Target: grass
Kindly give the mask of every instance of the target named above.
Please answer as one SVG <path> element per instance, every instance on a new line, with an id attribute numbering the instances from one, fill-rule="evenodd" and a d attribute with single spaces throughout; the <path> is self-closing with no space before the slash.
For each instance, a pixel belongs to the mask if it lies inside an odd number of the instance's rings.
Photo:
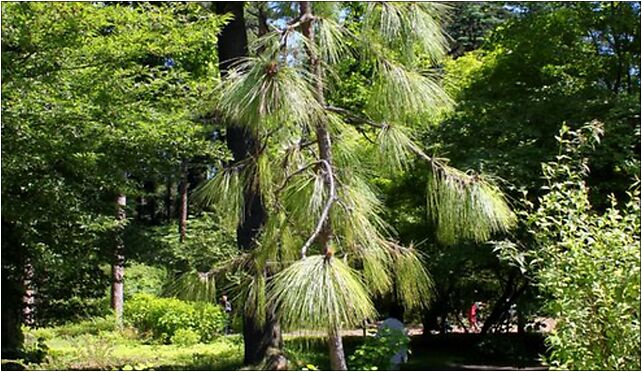
<path id="1" fill-rule="evenodd" d="M 82 333 L 80 329 L 91 324 L 76 324 L 57 327 L 25 330 L 25 344 L 28 350 L 37 350 L 44 341 L 46 356 L 40 360 L 28 360 L 21 364 L 29 370 L 167 370 L 236 370 L 242 366 L 243 346 L 241 336 L 222 336 L 207 344 L 198 344 L 190 346 L 168 345 L 150 343 L 146 337 L 129 328 L 121 330 L 109 329 L 88 329 Z"/>
<path id="2" fill-rule="evenodd" d="M 98 318 L 92 320 L 73 323 L 63 326 L 24 330 L 27 359 L 18 361 L 2 360 L 2 369 L 55 370 L 238 370 L 243 368 L 243 341 L 240 335 L 220 336 L 210 343 L 187 346 L 159 344 L 130 328 L 116 329 L 110 319 Z M 483 337 L 477 334 L 449 334 L 426 337 L 413 336 L 411 340 L 411 352 L 408 363 L 402 366 L 401 370 L 432 370 L 477 369 L 485 366 L 495 368 L 543 368 L 536 358 L 545 352 L 542 336 L 537 334 L 524 335 L 510 334 Z M 330 369 L 326 343 L 323 338 L 316 334 L 284 335 L 284 350 L 291 370 L 311 369 L 309 365 L 321 370 Z M 343 336 L 345 355 L 350 356 L 363 341 L 362 336 Z"/>

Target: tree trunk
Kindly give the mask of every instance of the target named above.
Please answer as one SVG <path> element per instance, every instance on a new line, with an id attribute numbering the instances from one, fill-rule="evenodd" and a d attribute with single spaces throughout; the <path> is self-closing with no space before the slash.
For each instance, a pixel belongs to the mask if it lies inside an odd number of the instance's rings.
<path id="1" fill-rule="evenodd" d="M 490 314 L 484 323 L 480 332 L 482 334 L 487 334 L 494 325 L 500 324 L 508 312 L 511 305 L 517 301 L 527 288 L 527 284 L 525 284 L 521 287 L 518 287 L 516 275 L 512 274 L 509 277 L 508 282 L 502 294 L 495 304 Z"/>
<path id="2" fill-rule="evenodd" d="M 172 206 L 173 202 L 172 193 L 172 182 L 171 177 L 168 176 L 166 180 L 166 193 L 165 198 L 166 218 L 166 222 L 170 222 L 172 218 Z"/>
<path id="3" fill-rule="evenodd" d="M 179 216 L 179 226 L 180 242 L 182 243 L 185 241 L 187 224 L 188 209 L 187 192 L 188 188 L 187 181 L 187 166 L 185 160 L 181 164 L 181 178 L 179 190 L 180 197 Z"/>
<path id="4" fill-rule="evenodd" d="M 404 319 L 405 310 L 403 305 L 397 297 L 396 293 L 397 283 L 393 277 L 393 284 L 392 282 L 393 289 L 392 294 L 390 297 L 388 316 L 397 319 L 403 323 Z"/>
<path id="5" fill-rule="evenodd" d="M 283 342 L 281 333 L 280 324 L 274 312 L 275 311 L 269 311 L 264 326 L 259 327 L 253 317 L 245 315 L 243 317 L 244 356 L 244 363 L 248 365 L 257 365 L 266 358 L 266 353 L 270 348 L 280 350 L 283 346 Z"/>
<path id="6" fill-rule="evenodd" d="M 330 360 L 330 366 L 331 370 L 335 370 L 346 371 L 347 369 L 345 355 L 343 347 L 342 338 L 339 333 L 339 329 L 335 329 L 330 331 L 328 337 L 329 354 Z"/>
<path id="7" fill-rule="evenodd" d="M 521 335 L 525 333 L 526 320 L 522 307 L 518 302 L 516 310 L 517 320 L 517 333 Z"/>
<path id="8" fill-rule="evenodd" d="M 21 273 L 20 271 L 24 264 L 25 248 L 21 242 L 22 237 L 15 223 L 7 220 L 3 217 L 1 226 L 2 244 L 1 254 L 2 262 L 2 276 L 1 283 L 2 287 L 1 296 L 1 355 L 2 359 L 14 359 L 19 358 L 24 339 L 21 326 L 21 310 L 20 305 L 23 294 L 23 289 L 21 285 Z"/>
<path id="9" fill-rule="evenodd" d="M 123 284 L 124 286 L 124 266 L 125 260 L 123 235 L 124 225 L 126 217 L 126 213 L 125 209 L 126 205 L 126 196 L 122 194 L 118 194 L 116 197 L 116 218 L 121 225 L 116 229 L 115 236 L 115 245 L 113 254 L 112 271 L 111 304 L 111 308 L 114 310 L 117 324 L 121 326 L 122 322 L 124 299 Z"/>
<path id="10" fill-rule="evenodd" d="M 157 225 L 160 224 L 157 211 L 157 207 L 156 186 L 156 181 L 149 180 L 144 182 L 145 202 L 145 214 L 148 222 L 153 225 Z"/>
<path id="11" fill-rule="evenodd" d="M 330 368 L 333 370 L 347 370 L 345 355 L 341 336 L 338 329 L 328 329 L 328 346 L 330 358 Z M 324 121 L 320 120 L 315 127 L 318 144 L 320 159 L 325 160 L 331 168 L 333 166 L 330 134 L 327 129 L 327 125 Z M 325 101 L 323 89 L 323 72 L 319 58 L 312 49 L 308 48 L 307 52 L 309 57 L 310 68 L 315 80 L 315 92 L 317 101 L 324 107 Z M 333 236 L 331 221 L 328 215 L 323 224 L 317 240 L 322 247 L 324 253 L 330 260 L 334 252 L 332 252 L 331 243 Z M 311 2 L 302 0 L 299 4 L 301 18 L 306 17 L 311 20 L 302 23 L 302 33 L 312 44 L 314 41 L 314 30 L 312 26 L 312 13 Z M 333 175 L 323 168 L 325 185 L 329 190 Z"/>
<path id="12" fill-rule="evenodd" d="M 237 59 L 248 55 L 248 45 L 245 22 L 243 12 L 244 2 L 215 2 L 215 10 L 217 14 L 231 13 L 234 17 L 224 28 L 218 38 L 219 67 L 222 77 L 226 76 L 231 65 Z M 280 350 L 282 346 L 280 323 L 273 311 L 268 311 L 264 325 L 260 326 L 253 317 L 243 315 L 243 333 L 245 348 L 244 365 L 256 365 L 268 356 L 268 349 L 272 348 Z M 245 217 L 237 228 L 237 244 L 241 250 L 246 251 L 253 249 L 257 237 L 266 219 L 265 209 L 261 195 L 260 186 L 257 181 L 256 187 L 246 187 L 244 194 Z M 259 144 L 255 134 L 234 123 L 229 123 L 226 128 L 226 141 L 236 163 L 259 153 Z"/>
<path id="13" fill-rule="evenodd" d="M 36 292 L 33 285 L 34 283 L 34 268 L 29 257 L 25 261 L 23 273 L 23 309 L 22 311 L 23 323 L 28 326 L 33 327 L 35 320 L 34 316 L 35 314 L 35 298 Z"/>

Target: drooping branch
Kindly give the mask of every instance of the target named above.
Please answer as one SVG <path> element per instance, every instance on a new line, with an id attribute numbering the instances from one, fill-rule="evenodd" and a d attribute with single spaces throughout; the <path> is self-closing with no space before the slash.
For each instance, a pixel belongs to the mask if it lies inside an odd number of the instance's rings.
<path id="1" fill-rule="evenodd" d="M 325 109 L 331 112 L 337 113 L 348 117 L 351 123 L 356 124 L 364 124 L 380 129 L 384 129 L 386 126 L 386 124 L 378 123 L 365 117 L 359 115 L 353 112 L 346 109 L 334 106 L 325 106 Z"/>
<path id="2" fill-rule="evenodd" d="M 459 175 L 454 175 L 448 171 L 447 165 L 438 159 L 427 155 L 423 150 L 413 143 L 412 142 L 407 145 L 408 149 L 430 164 L 432 168 L 435 172 L 443 174 L 456 179 L 464 184 L 468 184 L 475 180 L 476 176 L 467 176 L 464 178 Z M 364 124 L 381 130 L 385 130 L 389 128 L 391 124 L 377 122 L 346 109 L 334 106 L 325 106 L 324 108 L 329 111 L 343 115 L 350 119 L 348 123 L 350 124 L 359 125 Z"/>
<path id="3" fill-rule="evenodd" d="M 384 130 L 390 126 L 386 123 L 379 123 L 350 111 L 346 109 L 334 106 L 325 106 L 326 110 L 347 116 L 352 124 L 363 124 L 371 126 L 379 129 Z M 413 144 L 409 144 L 409 149 L 432 165 L 436 165 L 438 168 L 443 169 L 444 165 L 434 158 L 431 157 L 424 153 L 420 148 Z"/>
<path id="4" fill-rule="evenodd" d="M 335 202 L 337 198 L 333 173 L 332 168 L 329 162 L 323 159 L 317 162 L 323 164 L 327 173 L 327 178 L 329 181 L 329 188 L 330 193 L 329 198 L 323 210 L 316 227 L 312 235 L 310 236 L 301 249 L 301 257 L 304 258 L 306 257 L 307 250 L 316 239 L 320 233 L 328 217 L 331 206 Z"/>
<path id="5" fill-rule="evenodd" d="M 305 171 L 313 166 L 318 164 L 322 162 L 320 161 L 316 161 L 311 163 L 310 163 L 298 169 L 292 173 L 288 175 L 281 185 L 275 192 L 275 196 L 279 196 L 277 195 L 286 187 L 290 180 L 299 174 L 303 173 Z"/>
<path id="6" fill-rule="evenodd" d="M 291 156 L 295 150 L 302 150 L 312 145 L 317 144 L 317 140 L 310 140 L 305 142 L 304 143 L 302 138 L 299 142 L 285 149 L 285 156 L 283 157 L 282 166 L 283 169 L 287 169 L 290 159 Z"/>

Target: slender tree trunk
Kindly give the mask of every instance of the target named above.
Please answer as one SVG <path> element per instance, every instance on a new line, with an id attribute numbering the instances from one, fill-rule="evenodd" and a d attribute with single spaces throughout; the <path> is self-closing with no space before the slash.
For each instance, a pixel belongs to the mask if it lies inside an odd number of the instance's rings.
<path id="1" fill-rule="evenodd" d="M 328 346 L 330 358 L 330 368 L 333 370 L 347 370 L 345 355 L 341 336 L 338 328 L 328 329 Z M 315 128 L 318 144 L 320 159 L 325 160 L 332 168 L 333 164 L 332 157 L 331 139 L 327 128 L 327 124 L 323 121 L 319 121 Z M 311 70 L 315 78 L 315 92 L 317 101 L 324 107 L 325 104 L 323 81 L 323 72 L 319 58 L 311 48 L 307 50 Z M 308 1 L 300 1 L 299 5 L 301 17 L 306 17 L 310 20 L 302 23 L 302 33 L 310 42 L 314 43 L 314 30 L 312 26 L 312 4 Z M 324 222 L 318 238 L 319 244 L 323 247 L 323 251 L 328 259 L 332 258 L 333 253 L 331 245 L 333 234 L 330 216 Z M 332 174 L 325 169 L 321 169 L 324 174 L 324 182 L 326 187 L 330 188 Z"/>
<path id="2" fill-rule="evenodd" d="M 166 191 L 165 200 L 166 218 L 166 222 L 170 222 L 172 218 L 172 206 L 173 202 L 172 193 L 172 182 L 171 177 L 168 176 L 166 180 Z"/>
<path id="3" fill-rule="evenodd" d="M 157 204 L 156 189 L 157 183 L 153 180 L 149 180 L 144 182 L 145 199 L 145 212 L 146 217 L 150 224 L 154 225 L 158 225 L 160 222 L 158 217 L 157 208 Z"/>
<path id="4" fill-rule="evenodd" d="M 217 14 L 231 13 L 234 17 L 224 28 L 218 39 L 219 68 L 222 76 L 226 76 L 231 65 L 237 59 L 248 55 L 248 45 L 245 22 L 243 12 L 244 2 L 215 2 L 215 10 Z M 243 316 L 244 358 L 244 365 L 257 365 L 268 356 L 268 350 L 271 348 L 280 350 L 282 346 L 282 339 L 279 319 L 273 311 L 268 311 L 265 324 L 260 327 L 255 318 L 248 316 Z M 237 228 L 237 244 L 241 250 L 246 251 L 253 249 L 257 237 L 266 219 L 265 209 L 261 195 L 260 186 L 257 182 L 257 187 L 247 187 L 244 194 L 245 218 Z M 234 123 L 228 123 L 226 130 L 226 142 L 231 151 L 236 162 L 244 160 L 259 153 L 259 143 L 255 134 Z"/>
<path id="5" fill-rule="evenodd" d="M 269 3 L 265 2 L 267 3 L 261 3 L 258 7 L 258 33 L 259 37 L 263 36 L 269 32 L 267 21 L 267 17 L 265 9 Z"/>
<path id="6" fill-rule="evenodd" d="M 526 320 L 522 307 L 518 302 L 516 309 L 517 321 L 517 333 L 521 335 L 525 333 Z"/>
<path id="7" fill-rule="evenodd" d="M 482 334 L 487 334 L 492 327 L 500 323 L 509 310 L 511 305 L 517 301 L 527 288 L 527 284 L 523 284 L 520 288 L 515 282 L 517 278 L 512 273 L 503 293 L 495 304 L 490 314 L 484 323 L 480 332 Z"/>
<path id="8" fill-rule="evenodd" d="M 188 188 L 187 175 L 187 166 L 185 160 L 181 164 L 181 179 L 179 189 L 180 198 L 179 215 L 179 224 L 180 242 L 182 243 L 185 241 L 187 224 L 188 208 L 187 192 Z"/>
<path id="9" fill-rule="evenodd" d="M 339 370 L 343 371 L 347 370 L 345 355 L 342 340 L 342 338 L 338 332 L 338 330 L 332 330 L 328 336 L 328 342 L 330 361 L 330 365 L 332 370 Z"/>
<path id="10" fill-rule="evenodd" d="M 23 275 L 23 309 L 22 311 L 23 323 L 28 326 L 32 327 L 35 322 L 35 300 L 36 292 L 34 286 L 34 268 L 30 258 L 26 258 L 24 266 Z"/>
<path id="11" fill-rule="evenodd" d="M 113 253 L 112 272 L 111 302 L 111 306 L 115 313 L 117 324 L 122 326 L 122 320 L 124 300 L 124 294 L 123 290 L 124 280 L 124 265 L 125 261 L 123 236 L 124 224 L 126 217 L 126 213 L 125 209 L 126 205 L 126 196 L 122 194 L 118 194 L 116 197 L 116 218 L 122 225 L 117 228 L 115 235 L 115 245 Z"/>
<path id="12" fill-rule="evenodd" d="M 397 297 L 396 293 L 397 283 L 393 277 L 393 284 L 392 282 L 393 289 L 391 297 L 390 295 L 389 317 L 395 318 L 404 323 L 404 318 L 405 310 L 403 305 Z"/>

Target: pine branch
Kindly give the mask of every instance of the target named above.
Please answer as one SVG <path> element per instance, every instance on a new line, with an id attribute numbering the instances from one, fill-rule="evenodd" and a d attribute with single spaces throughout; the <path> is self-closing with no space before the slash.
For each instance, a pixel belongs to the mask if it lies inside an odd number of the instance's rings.
<path id="1" fill-rule="evenodd" d="M 423 150 L 413 143 L 411 142 L 407 144 L 409 149 L 421 158 L 430 164 L 434 171 L 457 181 L 465 185 L 470 184 L 478 180 L 478 177 L 474 175 L 458 174 L 453 173 L 447 165 L 438 159 L 427 155 Z M 343 108 L 328 105 L 324 107 L 326 110 L 343 115 L 351 119 L 349 124 L 364 124 L 378 129 L 385 130 L 391 126 L 387 123 L 378 123 L 368 118 Z"/>
<path id="2" fill-rule="evenodd" d="M 318 164 L 322 162 L 320 161 L 315 161 L 304 166 L 295 171 L 286 177 L 282 184 L 275 192 L 275 197 L 286 187 L 290 180 L 296 176 L 297 175 L 302 173 L 313 166 L 317 165 Z"/>
<path id="3" fill-rule="evenodd" d="M 321 231 L 325 222 L 328 217 L 329 212 L 332 205 L 336 200 L 337 198 L 335 186 L 334 177 L 331 166 L 328 161 L 323 159 L 318 162 L 324 165 L 328 174 L 329 184 L 330 190 L 330 196 L 318 222 L 315 230 L 305 243 L 301 249 L 301 257 L 305 259 L 307 251 L 310 246 L 315 240 Z"/>
<path id="4" fill-rule="evenodd" d="M 325 109 L 329 111 L 344 115 L 353 120 L 353 123 L 365 124 L 376 128 L 383 129 L 387 126 L 384 124 L 378 123 L 367 118 L 354 113 L 346 109 L 334 106 L 325 106 Z"/>

